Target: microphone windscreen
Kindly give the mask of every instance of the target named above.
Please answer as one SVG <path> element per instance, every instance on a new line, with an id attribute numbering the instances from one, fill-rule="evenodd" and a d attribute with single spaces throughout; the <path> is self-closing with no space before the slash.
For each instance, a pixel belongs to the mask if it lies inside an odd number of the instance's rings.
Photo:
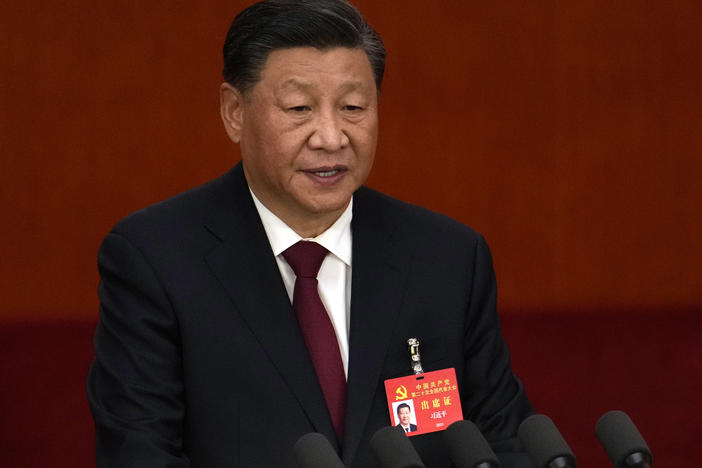
<path id="1" fill-rule="evenodd" d="M 595 432 L 597 437 L 604 448 L 611 462 L 618 468 L 626 467 L 625 461 L 627 457 L 634 453 L 638 452 L 648 458 L 647 462 L 651 466 L 653 459 L 651 452 L 645 441 L 633 422 L 627 414 L 621 411 L 615 410 L 604 414 L 596 423 Z"/>
<path id="2" fill-rule="evenodd" d="M 295 444 L 293 449 L 295 458 L 300 468 L 345 468 L 343 463 L 327 438 L 323 435 L 319 433 L 308 433 L 300 438 Z"/>
<path id="3" fill-rule="evenodd" d="M 568 467 L 577 467 L 575 456 L 553 422 L 548 416 L 535 414 L 529 417 L 522 422 L 518 430 L 518 436 L 525 449 L 530 455 L 535 463 L 537 468 L 548 468 L 549 464 L 556 458 L 561 457 L 566 462 Z"/>
<path id="4" fill-rule="evenodd" d="M 387 426 L 378 430 L 371 438 L 370 444 L 382 468 L 426 468 L 422 461 L 411 442 L 401 427 L 391 426 Z"/>
<path id="5" fill-rule="evenodd" d="M 451 459 L 456 468 L 473 468 L 482 463 L 486 464 L 494 468 L 498 468 L 501 466 L 495 454 L 476 425 L 470 421 L 464 420 L 453 422 L 445 431 L 443 436 Z"/>

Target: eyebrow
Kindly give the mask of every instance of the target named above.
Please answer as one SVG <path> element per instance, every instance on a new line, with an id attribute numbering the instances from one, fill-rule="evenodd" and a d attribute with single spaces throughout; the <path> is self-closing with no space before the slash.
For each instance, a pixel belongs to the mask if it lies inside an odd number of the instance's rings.
<path id="1" fill-rule="evenodd" d="M 300 80 L 296 78 L 290 78 L 282 83 L 280 87 L 282 89 L 286 89 L 291 88 L 306 91 L 313 89 L 315 86 L 311 83 Z M 363 83 L 360 81 L 351 81 L 343 84 L 341 87 L 340 91 L 344 93 L 356 90 L 356 89 L 363 88 Z"/>
<path id="2" fill-rule="evenodd" d="M 313 86 L 312 84 L 307 82 L 301 81 L 295 78 L 290 78 L 283 82 L 280 87 L 282 89 L 293 88 L 305 90 L 311 89 Z"/>

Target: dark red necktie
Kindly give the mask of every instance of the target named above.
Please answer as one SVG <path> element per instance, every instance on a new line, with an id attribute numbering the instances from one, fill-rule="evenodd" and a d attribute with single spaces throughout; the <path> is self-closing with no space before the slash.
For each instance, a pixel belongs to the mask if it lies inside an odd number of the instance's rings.
<path id="1" fill-rule="evenodd" d="M 320 267 L 328 252 L 324 247 L 314 242 L 300 241 L 281 253 L 296 274 L 292 305 L 303 334 L 305 342 L 314 366 L 338 438 L 342 441 L 346 392 L 346 381 L 337 339 L 332 323 L 319 295 L 317 276 Z"/>

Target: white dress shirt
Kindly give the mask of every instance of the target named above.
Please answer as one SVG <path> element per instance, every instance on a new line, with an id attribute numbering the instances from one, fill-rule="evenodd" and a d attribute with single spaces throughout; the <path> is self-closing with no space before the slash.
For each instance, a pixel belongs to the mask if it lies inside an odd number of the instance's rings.
<path id="1" fill-rule="evenodd" d="M 330 252 L 323 261 L 317 277 L 320 297 L 329 315 L 336 334 L 345 374 L 348 378 L 348 335 L 351 289 L 351 254 L 352 240 L 351 236 L 352 200 L 338 219 L 323 233 L 313 238 L 304 239 L 261 203 L 251 191 L 254 202 L 263 225 L 274 255 L 289 298 L 292 304 L 294 285 L 296 276 L 282 254 L 289 247 L 301 240 L 314 241 L 326 248 Z"/>

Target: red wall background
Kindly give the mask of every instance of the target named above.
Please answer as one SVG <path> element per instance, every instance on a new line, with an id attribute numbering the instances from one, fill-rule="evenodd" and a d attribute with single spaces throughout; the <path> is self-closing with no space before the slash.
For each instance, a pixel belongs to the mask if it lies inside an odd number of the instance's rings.
<path id="1" fill-rule="evenodd" d="M 696 1 L 495 2 L 491 5 L 451 0 L 430 5 L 422 1 L 382 2 L 365 0 L 356 3 L 385 39 L 389 55 L 381 105 L 381 139 L 370 186 L 456 217 L 484 233 L 494 252 L 503 309 L 519 311 L 589 309 L 605 305 L 636 309 L 702 306 L 702 183 L 702 28 L 702 6 Z M 237 148 L 226 139 L 217 113 L 221 42 L 231 19 L 246 1 L 197 2 L 12 2 L 2 7 L 2 159 L 0 189 L 2 208 L 1 317 L 6 318 L 96 316 L 96 249 L 111 225 L 128 212 L 200 183 L 228 169 L 238 158 Z"/>
<path id="2" fill-rule="evenodd" d="M 359 7 L 385 39 L 389 53 L 381 106 L 381 135 L 376 164 L 368 185 L 458 218 L 486 234 L 495 257 L 504 311 L 590 310 L 604 305 L 636 310 L 672 306 L 692 309 L 702 306 L 702 183 L 702 8 L 697 0 L 552 2 L 358 1 Z M 97 276 L 94 258 L 101 239 L 115 222 L 129 212 L 215 177 L 237 162 L 238 150 L 225 136 L 218 115 L 221 43 L 232 16 L 248 1 L 185 2 L 83 1 L 64 2 L 10 1 L 1 6 L 2 51 L 0 200 L 2 205 L 1 318 L 95 317 Z"/>
<path id="3" fill-rule="evenodd" d="M 492 247 L 499 282 L 501 311 L 513 320 L 506 330 L 509 340 L 519 340 L 524 326 L 551 336 L 563 330 L 537 320 L 540 316 L 574 317 L 568 333 L 590 332 L 589 338 L 577 337 L 586 353 L 595 334 L 604 345 L 594 356 L 567 357 L 585 380 L 608 363 L 603 351 L 627 331 L 631 313 L 666 321 L 671 311 L 687 313 L 685 320 L 670 316 L 670 326 L 644 325 L 648 334 L 674 337 L 686 326 L 685 345 L 668 354 L 668 338 L 661 338 L 642 361 L 619 353 L 620 367 L 645 371 L 658 355 L 658 367 L 691 372 L 670 385 L 646 389 L 647 381 L 636 381 L 641 409 L 655 404 L 656 389 L 667 387 L 693 395 L 700 387 L 702 286 L 702 4 L 698 0 L 493 2 L 356 0 L 357 5 L 383 37 L 389 52 L 381 105 L 381 137 L 370 185 L 390 194 L 453 216 L 482 232 Z M 215 177 L 238 161 L 238 149 L 225 138 L 218 112 L 222 41 L 233 15 L 249 2 L 216 0 L 205 2 L 76 0 L 59 2 L 10 0 L 0 6 L 0 323 L 16 340 L 4 347 L 20 354 L 29 343 L 16 325 L 58 321 L 86 321 L 76 352 L 87 354 L 74 373 L 81 386 L 90 351 L 87 335 L 97 317 L 96 249 L 114 222 L 130 212 Z M 535 373 L 542 370 L 543 354 L 524 342 L 514 364 Z M 5 352 L 0 360 L 25 387 L 44 388 L 43 378 L 24 380 L 25 370 Z M 593 388 L 583 383 L 563 399 L 563 415 Z M 623 316 L 612 336 L 587 318 Z M 531 391 L 533 400 L 548 409 L 549 392 Z M 82 391 L 64 391 L 87 414 Z M 677 422 L 695 411 L 698 431 L 701 414 L 690 407 L 680 406 Z M 573 344 L 571 336 L 559 336 L 561 350 Z M 35 443 L 15 448 L 26 457 Z M 651 432 L 656 423 L 650 415 L 646 429 Z M 4 434 L 20 433 L 8 423 Z M 35 363 L 44 363 L 43 355 L 32 355 Z M 33 434 L 37 427 L 27 424 L 26 434 Z M 590 414 L 608 408 L 589 407 Z M 64 412 L 53 418 L 65 423 Z"/>

